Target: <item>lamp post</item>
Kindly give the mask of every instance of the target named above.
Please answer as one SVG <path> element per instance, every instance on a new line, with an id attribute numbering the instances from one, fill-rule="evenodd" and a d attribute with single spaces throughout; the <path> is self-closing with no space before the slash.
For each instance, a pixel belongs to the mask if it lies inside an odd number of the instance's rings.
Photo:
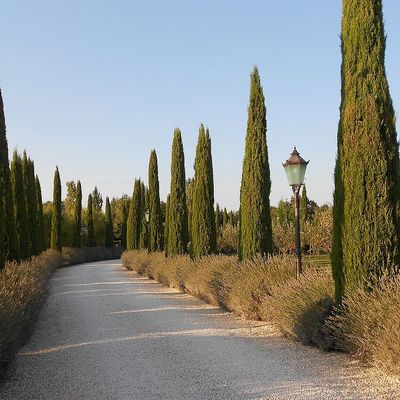
<path id="1" fill-rule="evenodd" d="M 290 157 L 283 165 L 289 184 L 292 188 L 294 194 L 295 212 L 295 243 L 296 247 L 295 251 L 296 257 L 296 277 L 299 278 L 302 272 L 301 248 L 300 231 L 300 202 L 299 195 L 301 187 L 304 183 L 305 172 L 309 161 L 305 161 L 300 155 L 295 147 Z"/>

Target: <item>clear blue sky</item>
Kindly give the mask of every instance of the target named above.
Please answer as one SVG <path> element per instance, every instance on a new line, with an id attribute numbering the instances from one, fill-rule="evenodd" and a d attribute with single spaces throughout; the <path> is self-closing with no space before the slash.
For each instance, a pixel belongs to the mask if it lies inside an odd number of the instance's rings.
<path id="1" fill-rule="evenodd" d="M 183 133 L 187 177 L 192 176 L 195 148 L 200 122 L 207 124 L 212 135 L 216 199 L 222 207 L 238 208 L 249 91 L 249 76 L 254 64 L 259 68 L 267 104 L 267 136 L 272 183 L 271 204 L 291 195 L 281 163 L 296 145 L 304 158 L 311 160 L 306 177 L 309 196 L 319 203 L 331 202 L 340 92 L 340 0 L 222 0 L 138 1 L 122 0 L 108 1 L 0 0 L 0 84 L 4 97 L 10 150 L 26 148 L 34 161 L 41 180 L 44 200 L 51 199 L 54 167 L 59 165 L 65 195 L 65 181 L 81 179 L 85 198 L 96 184 L 104 197 L 131 193 L 135 176 L 147 179 L 148 153 L 155 147 L 159 158 L 161 197 L 165 200 L 169 187 L 171 140 L 174 127 L 180 127 Z M 396 112 L 400 106 L 400 1 L 383 0 L 387 36 L 387 71 Z"/>

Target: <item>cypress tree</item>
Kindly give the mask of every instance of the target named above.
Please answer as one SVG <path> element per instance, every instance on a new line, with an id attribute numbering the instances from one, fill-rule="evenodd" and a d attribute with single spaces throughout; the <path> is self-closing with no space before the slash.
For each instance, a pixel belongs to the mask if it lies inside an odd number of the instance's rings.
<path id="1" fill-rule="evenodd" d="M 149 225 L 148 244 L 148 248 L 150 252 L 156 251 L 162 249 L 162 228 L 161 211 L 159 189 L 158 166 L 157 155 L 155 150 L 152 150 L 150 155 L 148 176 L 149 192 Z"/>
<path id="2" fill-rule="evenodd" d="M 301 225 L 303 228 L 304 229 L 306 223 L 309 217 L 308 212 L 308 200 L 306 187 L 304 184 L 302 191 L 300 202 L 300 211 Z"/>
<path id="3" fill-rule="evenodd" d="M 34 231 L 35 221 L 33 220 L 34 216 L 33 217 L 32 200 L 33 200 L 31 186 L 29 176 L 29 163 L 26 151 L 23 152 L 22 163 L 23 189 L 25 208 L 26 206 L 26 212 L 27 220 L 26 218 L 27 227 L 29 231 L 29 246 L 30 250 L 29 251 L 30 255 L 34 255 L 34 247 L 33 243 L 34 239 Z"/>
<path id="4" fill-rule="evenodd" d="M 188 241 L 188 222 L 187 215 L 186 192 L 185 166 L 184 159 L 184 154 L 181 133 L 179 129 L 175 129 L 172 147 L 171 176 L 170 199 L 169 209 L 168 236 L 168 255 L 172 256 L 174 255 L 186 253 Z"/>
<path id="5" fill-rule="evenodd" d="M 258 254 L 260 254 L 264 256 L 272 252 L 272 229 L 270 209 L 270 189 L 271 187 L 267 145 L 266 140 L 266 112 L 264 96 L 257 67 L 255 67 L 251 75 L 250 103 L 248 109 L 248 118 L 245 151 L 242 176 L 240 199 L 240 221 L 239 244 L 239 257 L 241 260 L 250 258 Z"/>
<path id="6" fill-rule="evenodd" d="M 231 210 L 229 213 L 228 219 L 228 223 L 232 225 L 230 226 L 235 226 L 234 215 L 233 211 Z"/>
<path id="7" fill-rule="evenodd" d="M 44 223 L 43 206 L 40 181 L 38 177 L 36 174 L 35 182 L 36 192 L 37 214 L 37 230 L 38 240 L 37 238 L 38 251 L 39 253 L 45 250 L 45 242 Z"/>
<path id="8" fill-rule="evenodd" d="M 82 226 L 81 222 L 82 206 L 82 190 L 80 181 L 78 180 L 76 188 L 76 195 L 74 207 L 74 214 L 73 231 L 73 235 L 72 246 L 78 248 L 82 247 L 81 246 L 81 232 Z"/>
<path id="9" fill-rule="evenodd" d="M 4 254 L 7 260 L 19 260 L 19 247 L 14 205 L 9 159 L 8 144 L 6 134 L 6 129 L 4 109 L 2 94 L 0 88 L 0 161 L 2 172 L 2 179 L 1 179 L 3 198 L 3 206 L 5 218 L 4 223 Z"/>
<path id="10" fill-rule="evenodd" d="M 62 218 L 61 195 L 61 184 L 59 171 L 57 166 L 54 176 L 53 199 L 52 227 L 51 232 L 51 248 L 61 253 L 62 249 Z"/>
<path id="11" fill-rule="evenodd" d="M 122 208 L 121 221 L 121 247 L 125 249 L 127 248 L 127 215 L 126 204 L 123 204 Z"/>
<path id="12" fill-rule="evenodd" d="M 335 182 L 333 218 L 334 222 L 332 265 L 337 301 L 358 286 L 373 287 L 377 277 L 383 274 L 397 272 L 400 263 L 399 248 L 399 155 L 395 123 L 395 115 L 391 99 L 384 65 L 385 49 L 385 38 L 381 0 L 343 0 L 342 29 L 341 39 L 342 43 L 342 77 L 340 118 L 338 132 L 338 150 L 335 171 Z"/>
<path id="13" fill-rule="evenodd" d="M 143 249 L 147 248 L 148 232 L 148 225 L 147 221 L 148 215 L 148 191 L 144 183 L 145 182 L 141 182 L 141 197 L 140 204 L 141 204 L 140 208 L 141 212 L 141 224 L 139 244 L 139 249 Z"/>
<path id="14" fill-rule="evenodd" d="M 30 196 L 29 202 L 30 218 L 31 223 L 30 224 L 31 229 L 30 234 L 31 238 L 32 254 L 36 255 L 40 254 L 39 236 L 38 227 L 38 218 L 37 199 L 36 186 L 35 175 L 34 162 L 28 157 L 28 186 L 29 184 L 28 192 Z"/>
<path id="15" fill-rule="evenodd" d="M 31 256 L 30 249 L 30 238 L 29 225 L 27 221 L 27 211 L 24 194 L 24 187 L 22 167 L 22 159 L 15 150 L 13 156 L 13 160 L 11 165 L 12 185 L 13 194 L 14 212 L 16 223 L 19 247 L 18 253 L 20 258 L 24 259 Z"/>
<path id="16" fill-rule="evenodd" d="M 1 90 L 0 91 L 0 270 L 4 268 L 7 250 L 6 245 L 7 245 L 6 234 L 6 214 L 7 210 L 6 193 L 6 182 L 5 180 L 6 170 L 6 166 L 8 170 L 8 146 L 6 140 L 6 130 L 3 104 Z M 4 148 L 4 141 L 6 145 L 6 148 Z"/>
<path id="17" fill-rule="evenodd" d="M 4 211 L 5 199 L 4 185 L 3 174 L 3 161 L 2 159 L 3 155 L 0 148 L 0 206 L 0 272 L 4 268 L 5 264 L 6 257 L 5 242 L 5 234 L 4 236 L 5 228 L 5 215 Z"/>
<path id="18" fill-rule="evenodd" d="M 106 197 L 106 209 L 105 216 L 106 220 L 105 239 L 105 246 L 108 247 L 112 248 L 113 246 L 113 226 L 112 219 L 110 202 L 108 197 Z"/>
<path id="19" fill-rule="evenodd" d="M 220 231 L 220 210 L 219 205 L 217 202 L 215 213 L 215 227 L 217 236 L 219 235 Z"/>
<path id="20" fill-rule="evenodd" d="M 87 220 L 88 240 L 88 245 L 89 247 L 93 247 L 96 245 L 95 241 L 94 230 L 93 209 L 93 201 L 92 194 L 89 194 L 88 198 L 87 213 Z"/>
<path id="21" fill-rule="evenodd" d="M 136 178 L 134 185 L 133 195 L 132 195 L 128 217 L 127 232 L 127 249 L 130 250 L 135 249 L 139 249 L 140 245 L 140 236 L 142 224 L 142 219 L 141 202 L 142 198 L 141 191 L 141 181 Z"/>
<path id="22" fill-rule="evenodd" d="M 211 149 L 211 141 L 208 134 L 206 134 L 202 124 L 200 127 L 194 168 L 195 172 L 192 209 L 193 209 L 192 224 L 192 253 L 194 257 L 199 257 L 213 253 L 216 249 L 216 241 L 214 219 L 214 196 L 213 175 Z"/>
<path id="23" fill-rule="evenodd" d="M 165 251 L 165 255 L 168 256 L 168 245 L 169 227 L 169 209 L 170 199 L 170 195 L 167 196 L 166 206 L 166 210 L 164 228 L 164 233 Z"/>
<path id="24" fill-rule="evenodd" d="M 228 222 L 228 215 L 227 210 L 228 209 L 224 208 L 223 213 L 223 218 L 222 223 L 223 229 L 224 229 Z"/>

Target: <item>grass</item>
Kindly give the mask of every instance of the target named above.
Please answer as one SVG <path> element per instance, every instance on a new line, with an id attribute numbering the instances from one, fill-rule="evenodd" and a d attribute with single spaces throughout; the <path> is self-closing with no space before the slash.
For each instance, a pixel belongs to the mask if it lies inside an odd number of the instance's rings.
<path id="1" fill-rule="evenodd" d="M 123 253 L 122 260 L 124 267 L 158 280 L 164 284 L 175 287 L 211 303 L 219 305 L 245 318 L 268 321 L 274 324 L 285 337 L 310 345 L 315 345 L 324 350 L 341 350 L 357 355 L 359 359 L 379 367 L 391 373 L 400 374 L 400 277 L 382 279 L 379 283 L 379 288 L 372 292 L 356 291 L 339 309 L 334 306 L 334 284 L 331 273 L 329 256 L 304 256 L 304 273 L 298 281 L 295 277 L 295 261 L 293 256 L 277 256 L 240 263 L 235 256 L 216 255 L 193 260 L 186 256 L 166 258 L 163 253 L 153 253 L 149 254 L 145 251 L 132 251 Z"/>
<path id="2" fill-rule="evenodd" d="M 63 248 L 62 255 L 50 249 L 44 252 L 39 256 L 18 263 L 12 262 L 7 263 L 4 269 L 0 271 L 0 378 L 4 375 L 8 366 L 12 361 L 17 350 L 30 334 L 33 324 L 36 319 L 47 292 L 47 282 L 56 269 L 63 266 L 86 262 L 115 258 L 119 258 L 121 252 L 119 249 L 99 248 L 94 247 L 81 249 Z"/>

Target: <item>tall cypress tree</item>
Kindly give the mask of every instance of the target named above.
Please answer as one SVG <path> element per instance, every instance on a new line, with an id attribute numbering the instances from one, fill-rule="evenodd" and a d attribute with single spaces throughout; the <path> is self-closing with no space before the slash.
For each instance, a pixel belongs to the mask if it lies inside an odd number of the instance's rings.
<path id="1" fill-rule="evenodd" d="M 34 220 L 33 203 L 33 196 L 31 184 L 30 179 L 29 166 L 29 162 L 26 151 L 23 152 L 22 163 L 23 189 L 24 197 L 24 203 L 25 203 L 27 219 L 26 218 L 27 227 L 29 231 L 29 239 L 30 255 L 35 255 L 34 248 L 35 232 L 34 232 L 36 224 Z"/>
<path id="2" fill-rule="evenodd" d="M 155 150 L 152 150 L 150 155 L 148 175 L 149 193 L 149 221 L 148 244 L 148 250 L 151 252 L 163 249 L 162 248 L 162 228 L 161 211 L 159 189 L 158 166 L 157 155 Z"/>
<path id="3" fill-rule="evenodd" d="M 16 223 L 19 247 L 18 253 L 20 258 L 24 259 L 31 256 L 30 247 L 30 236 L 26 205 L 25 203 L 23 175 L 22 168 L 22 159 L 15 150 L 13 156 L 13 160 L 11 165 L 12 185 L 13 194 L 14 212 Z"/>
<path id="4" fill-rule="evenodd" d="M 127 249 L 130 250 L 135 249 L 139 249 L 140 245 L 140 236 L 142 224 L 142 217 L 141 202 L 142 198 L 141 191 L 141 180 L 136 179 L 134 184 L 134 188 L 133 193 L 131 200 L 128 218 L 127 231 Z"/>
<path id="5" fill-rule="evenodd" d="M 228 222 L 228 215 L 227 210 L 225 207 L 223 211 L 223 216 L 222 223 L 223 229 L 224 229 Z"/>
<path id="6" fill-rule="evenodd" d="M 169 257 L 168 256 L 168 245 L 169 227 L 169 211 L 170 199 L 170 195 L 167 196 L 166 206 L 165 221 L 164 226 L 164 230 L 165 256 Z"/>
<path id="7" fill-rule="evenodd" d="M 72 246 L 78 248 L 82 247 L 81 246 L 81 229 L 82 199 L 82 193 L 81 182 L 78 180 L 76 188 L 76 195 L 74 207 L 74 214 L 73 231 L 73 235 Z"/>
<path id="8" fill-rule="evenodd" d="M 51 232 L 51 248 L 61 253 L 62 249 L 62 218 L 61 195 L 61 184 L 59 171 L 57 166 L 54 176 L 53 199 L 52 227 Z"/>
<path id="9" fill-rule="evenodd" d="M 28 184 L 29 186 L 28 191 L 30 196 L 29 202 L 30 206 L 28 207 L 30 211 L 31 231 L 30 231 L 32 251 L 32 255 L 38 255 L 40 252 L 39 238 L 38 225 L 38 220 L 37 197 L 36 188 L 35 173 L 34 162 L 28 157 Z"/>
<path id="10" fill-rule="evenodd" d="M 385 273 L 397 273 L 400 264 L 399 245 L 399 192 L 400 188 L 399 165 L 399 155 L 395 123 L 395 116 L 384 66 L 385 48 L 385 38 L 381 0 L 343 0 L 342 29 L 341 39 L 342 43 L 342 77 L 340 118 L 338 132 L 338 150 L 335 170 L 334 215 L 334 233 L 332 257 L 332 265 L 335 282 L 337 300 L 341 301 L 342 297 L 360 285 L 373 286 L 377 277 Z"/>
<path id="11" fill-rule="evenodd" d="M 147 248 L 148 234 L 148 225 L 147 221 L 148 215 L 148 191 L 144 183 L 145 182 L 141 182 L 141 202 L 140 200 L 141 208 L 140 206 L 141 214 L 141 220 L 142 222 L 140 231 L 139 248 L 143 249 Z"/>
<path id="12" fill-rule="evenodd" d="M 0 147 L 0 205 L 0 272 L 4 268 L 5 264 L 6 257 L 5 240 L 5 209 L 4 211 L 5 201 L 4 183 L 3 174 L 3 159 L 2 161 L 3 155 Z"/>
<path id="13" fill-rule="evenodd" d="M 38 237 L 37 241 L 38 249 L 39 253 L 45 250 L 45 245 L 44 222 L 43 207 L 42 198 L 41 187 L 39 179 L 37 175 L 36 176 L 35 180 L 36 192 L 37 214 L 37 233 Z"/>
<path id="14" fill-rule="evenodd" d="M 194 257 L 199 257 L 213 253 L 216 249 L 216 241 L 214 219 L 214 196 L 213 175 L 211 149 L 211 141 L 208 134 L 205 133 L 204 126 L 201 124 L 199 132 L 194 169 L 195 169 L 194 188 L 192 208 L 193 209 L 192 224 L 192 252 Z"/>
<path id="15" fill-rule="evenodd" d="M 127 248 L 127 215 L 126 204 L 124 204 L 122 205 L 121 224 L 121 247 L 125 249 Z"/>
<path id="16" fill-rule="evenodd" d="M 241 260 L 250 258 L 258 254 L 260 254 L 264 256 L 272 252 L 272 229 L 270 209 L 270 189 L 271 187 L 267 145 L 266 138 L 266 110 L 264 96 L 259 74 L 256 66 L 251 75 L 250 103 L 248 109 L 248 118 L 245 151 L 242 176 L 240 199 L 240 221 L 239 244 L 239 257 Z"/>
<path id="17" fill-rule="evenodd" d="M 88 242 L 87 242 L 89 247 L 92 247 L 96 245 L 95 241 L 94 230 L 93 209 L 93 201 L 92 194 L 89 194 L 88 198 L 87 213 L 87 224 L 88 238 Z"/>
<path id="18" fill-rule="evenodd" d="M 304 229 L 306 222 L 307 221 L 309 217 L 308 212 L 308 200 L 306 187 L 304 184 L 302 191 L 300 202 L 300 211 L 301 225 L 303 229 Z"/>
<path id="19" fill-rule="evenodd" d="M 179 129 L 175 129 L 172 147 L 171 176 L 170 199 L 169 209 L 168 246 L 168 255 L 172 256 L 174 255 L 186 253 L 188 241 L 188 222 L 187 215 L 186 192 L 186 187 L 184 153 L 181 132 Z"/>
<path id="20" fill-rule="evenodd" d="M 219 205 L 217 202 L 215 213 L 215 223 L 216 235 L 219 236 L 220 230 L 220 210 Z"/>
<path id="21" fill-rule="evenodd" d="M 105 216 L 106 220 L 105 239 L 105 246 L 108 247 L 112 248 L 113 246 L 113 226 L 112 219 L 110 202 L 108 197 L 106 197 L 106 207 Z"/>

